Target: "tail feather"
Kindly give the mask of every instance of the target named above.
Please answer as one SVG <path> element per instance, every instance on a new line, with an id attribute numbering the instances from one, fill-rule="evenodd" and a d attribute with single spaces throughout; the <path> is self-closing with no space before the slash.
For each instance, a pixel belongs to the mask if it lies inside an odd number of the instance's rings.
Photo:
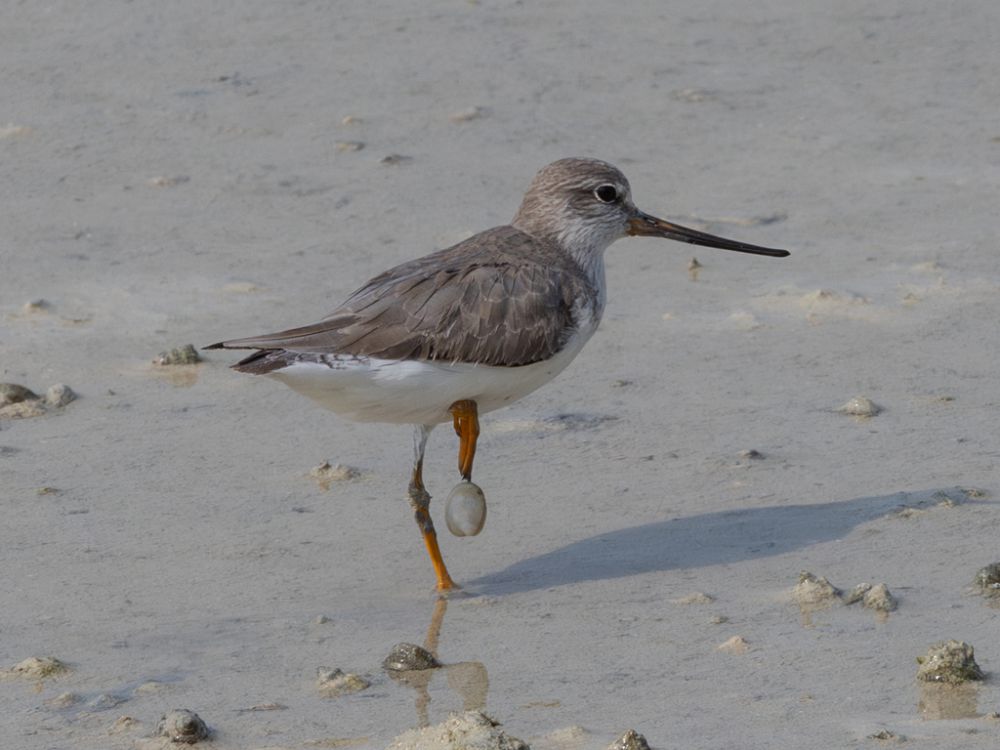
<path id="1" fill-rule="evenodd" d="M 243 344 L 244 339 L 218 342 L 204 347 L 201 347 L 205 350 L 232 349 L 257 349 L 236 363 L 230 365 L 231 369 L 246 373 L 263 375 L 282 368 L 288 365 L 287 352 L 281 349 L 262 349 Z"/>

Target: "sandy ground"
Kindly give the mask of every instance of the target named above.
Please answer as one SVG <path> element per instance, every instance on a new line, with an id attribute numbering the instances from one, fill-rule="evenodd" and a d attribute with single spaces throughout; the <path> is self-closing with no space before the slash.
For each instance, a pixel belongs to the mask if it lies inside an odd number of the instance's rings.
<path id="1" fill-rule="evenodd" d="M 51 2 L 5 4 L 0 13 L 0 196 L 0 379 L 40 390 L 69 383 L 80 399 L 37 419 L 0 420 L 0 666 L 52 655 L 73 669 L 61 678 L 0 680 L 0 746 L 7 749 L 140 747 L 166 709 L 193 708 L 214 730 L 214 748 L 383 747 L 405 730 L 483 705 L 512 734 L 546 750 L 598 749 L 632 726 L 656 748 L 880 747 L 869 735 L 886 728 L 917 748 L 996 748 L 1000 731 L 999 611 L 967 588 L 977 569 L 1000 558 L 996 418 L 1000 302 L 996 218 L 1000 197 L 1000 5 L 981 2 L 544 2 Z M 649 240 L 624 240 L 608 251 L 609 306 L 601 329 L 571 368 L 541 392 L 484 419 L 475 477 L 491 501 L 487 529 L 476 539 L 441 538 L 450 568 L 473 596 L 435 606 L 432 574 L 404 496 L 410 453 L 409 428 L 344 423 L 274 382 L 228 371 L 236 356 L 216 351 L 194 368 L 155 368 L 158 351 L 315 321 L 373 273 L 510 219 L 536 169 L 569 155 L 605 157 L 627 171 L 640 208 L 716 233 L 795 251 L 780 261 Z M 943 708 L 917 684 L 915 657 L 949 637 L 972 643 L 988 680 Z M 788 596 L 803 569 L 843 586 L 884 581 L 900 602 L 887 618 L 852 605 L 803 614 Z M 379 663 L 397 641 L 423 643 L 438 616 L 440 669 L 416 687 L 388 679 Z M 434 433 L 425 471 L 437 519 L 456 477 L 454 435 Z M 320 666 L 364 674 L 373 686 L 352 696 L 323 697 L 314 682 Z M 361 468 L 361 478 L 320 486 L 307 473 L 325 460 Z M 885 409 L 869 421 L 841 415 L 836 407 L 863 394 Z M 748 642 L 742 654 L 716 650 L 735 635 Z"/>

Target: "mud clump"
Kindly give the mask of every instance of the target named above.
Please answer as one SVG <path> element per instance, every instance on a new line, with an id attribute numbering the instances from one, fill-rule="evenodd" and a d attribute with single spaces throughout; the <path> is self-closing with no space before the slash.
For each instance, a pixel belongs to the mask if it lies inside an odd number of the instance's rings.
<path id="1" fill-rule="evenodd" d="M 186 709 L 175 709 L 163 715 L 157 725 L 156 735 L 169 738 L 172 742 L 182 744 L 194 744 L 202 740 L 209 739 L 210 731 L 204 721 L 193 711 Z"/>
<path id="2" fill-rule="evenodd" d="M 895 611 L 898 605 L 897 601 L 888 588 L 886 584 L 882 583 L 873 585 L 867 582 L 856 585 L 844 598 L 844 604 L 850 605 L 860 601 L 863 607 L 886 613 Z"/>
<path id="3" fill-rule="evenodd" d="M 620 737 L 608 746 L 607 750 L 650 750 L 650 747 L 645 737 L 633 729 L 629 729 Z"/>
<path id="4" fill-rule="evenodd" d="M 799 581 L 792 590 L 792 597 L 800 607 L 807 607 L 828 606 L 840 600 L 841 591 L 830 583 L 825 577 L 818 577 L 806 570 L 799 573 Z"/>
<path id="5" fill-rule="evenodd" d="M 506 734 L 500 727 L 499 723 L 479 711 L 468 711 L 461 714 L 455 714 L 442 723 L 421 729 L 414 729 L 400 735 L 389 745 L 388 750 L 529 750 L 529 746 L 524 741 Z"/>
<path id="6" fill-rule="evenodd" d="M 976 574 L 973 583 L 983 595 L 993 597 L 1000 597 L 1000 561 L 986 566 L 979 570 Z"/>
<path id="7" fill-rule="evenodd" d="M 42 679 L 67 673 L 71 670 L 65 663 L 53 657 L 33 657 L 26 658 L 5 672 L 8 676 L 32 679 Z"/>
<path id="8" fill-rule="evenodd" d="M 332 669 L 325 667 L 319 667 L 317 674 L 317 686 L 322 697 L 335 697 L 360 692 L 370 687 L 370 682 L 357 674 L 346 673 L 339 669 Z"/>
<path id="9" fill-rule="evenodd" d="M 863 419 L 871 418 L 881 413 L 882 408 L 876 404 L 870 399 L 864 396 L 858 396 L 850 400 L 836 410 L 842 414 L 857 417 Z"/>
<path id="10" fill-rule="evenodd" d="M 12 383 L 0 383 L 0 407 L 23 402 L 30 400 L 38 400 L 40 397 L 29 389 L 21 385 Z"/>
<path id="11" fill-rule="evenodd" d="M 918 664 L 917 679 L 923 681 L 959 685 L 969 681 L 984 680 L 984 674 L 974 658 L 974 648 L 969 644 L 955 640 L 933 644 L 925 656 L 917 657 Z"/>
<path id="12" fill-rule="evenodd" d="M 153 360 L 153 364 L 163 366 L 196 364 L 202 361 L 200 356 L 192 344 L 187 345 L 159 353 Z"/>
<path id="13" fill-rule="evenodd" d="M 0 383 L 0 418 L 16 419 L 31 418 L 44 415 L 51 409 L 62 408 L 77 398 L 75 392 L 68 386 L 64 384 L 56 384 L 47 389 L 45 396 L 39 396 L 27 388 L 18 384 L 10 383 Z"/>

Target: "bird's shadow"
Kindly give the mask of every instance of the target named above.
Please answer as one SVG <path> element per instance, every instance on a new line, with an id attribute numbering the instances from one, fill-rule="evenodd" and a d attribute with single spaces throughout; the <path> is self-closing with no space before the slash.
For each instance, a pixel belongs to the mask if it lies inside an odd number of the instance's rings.
<path id="1" fill-rule="evenodd" d="M 504 569 L 467 582 L 467 586 L 483 593 L 498 595 L 542 589 L 587 581 L 611 579 L 664 570 L 732 563 L 786 552 L 843 537 L 858 525 L 894 512 L 925 508 L 943 503 L 968 502 L 968 493 L 956 487 L 859 498 L 847 501 L 812 504 L 769 506 L 675 518 L 612 531 L 576 541 L 543 554 L 519 561 Z"/>

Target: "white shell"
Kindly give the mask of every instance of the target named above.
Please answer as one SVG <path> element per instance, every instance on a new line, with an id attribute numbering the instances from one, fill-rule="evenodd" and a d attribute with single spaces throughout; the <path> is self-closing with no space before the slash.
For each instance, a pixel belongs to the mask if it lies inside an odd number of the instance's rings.
<path id="1" fill-rule="evenodd" d="M 462 481 L 453 488 L 447 499 L 446 512 L 446 519 L 447 525 L 452 534 L 456 536 L 473 536 L 478 534 L 483 528 L 486 518 L 486 502 L 484 494 L 479 486 L 469 481 Z"/>

